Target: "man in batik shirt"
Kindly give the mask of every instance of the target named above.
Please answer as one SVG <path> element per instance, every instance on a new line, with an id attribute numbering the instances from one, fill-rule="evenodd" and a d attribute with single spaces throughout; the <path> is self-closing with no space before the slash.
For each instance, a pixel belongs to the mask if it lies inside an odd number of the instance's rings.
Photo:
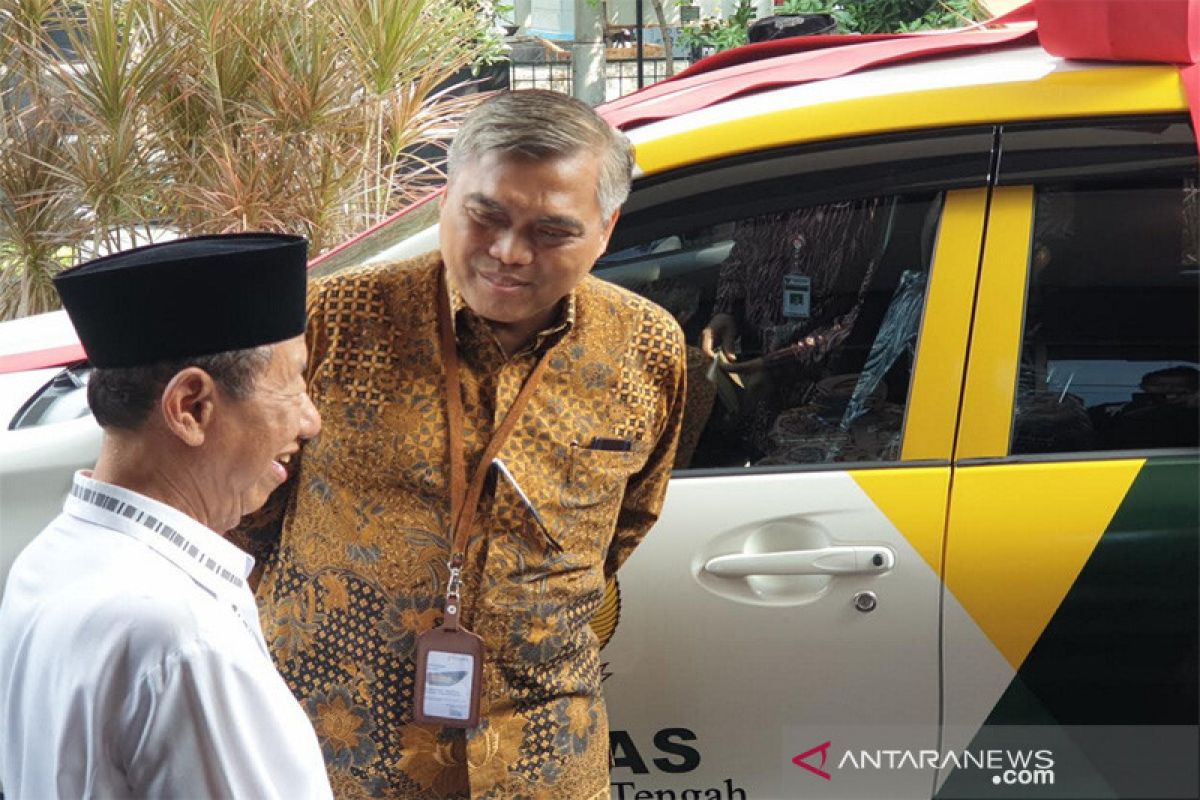
<path id="1" fill-rule="evenodd" d="M 268 561 L 258 591 L 264 627 L 280 670 L 315 722 L 336 794 L 342 797 L 608 798 L 608 726 L 601 693 L 598 642 L 589 625 L 611 577 L 658 517 L 678 437 L 684 401 L 684 335 L 669 314 L 646 300 L 587 274 L 604 249 L 631 181 L 632 153 L 626 140 L 579 101 L 547 91 L 498 94 L 469 115 L 451 148 L 448 187 L 441 206 L 440 251 L 410 261 L 342 273 L 316 284 L 309 307 L 310 393 L 325 418 L 325 433 L 306 446 L 297 475 L 273 500 L 284 512 L 282 531 L 261 518 L 245 533 Z M 470 473 L 537 364 L 546 362 L 527 405 L 497 455 L 507 470 L 492 469 L 480 500 L 462 568 L 462 624 L 484 639 L 480 724 L 466 730 L 414 723 L 415 642 L 443 618 L 451 545 L 445 354 L 439 342 L 440 302 L 446 302 L 460 375 L 465 463 Z"/>

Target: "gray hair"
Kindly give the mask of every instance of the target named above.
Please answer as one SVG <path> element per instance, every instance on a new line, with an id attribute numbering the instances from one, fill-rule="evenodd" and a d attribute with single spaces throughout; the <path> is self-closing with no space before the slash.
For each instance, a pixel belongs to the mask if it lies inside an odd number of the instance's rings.
<path id="1" fill-rule="evenodd" d="M 581 151 L 591 151 L 601 158 L 596 198 L 605 221 L 623 204 L 629 193 L 634 162 L 633 148 L 627 137 L 598 116 L 586 103 L 558 92 L 536 89 L 501 92 L 483 102 L 468 114 L 452 142 L 448 155 L 448 174 L 451 179 L 463 164 L 495 151 L 536 159 L 574 156 Z"/>
<path id="2" fill-rule="evenodd" d="M 102 428 L 137 430 L 144 424 L 171 379 L 185 368 L 196 367 L 209 374 L 220 388 L 236 401 L 246 399 L 254 390 L 256 379 L 270 361 L 272 345 L 186 358 L 168 360 L 132 367 L 94 369 L 90 377 L 87 389 L 88 402 L 94 416 Z"/>

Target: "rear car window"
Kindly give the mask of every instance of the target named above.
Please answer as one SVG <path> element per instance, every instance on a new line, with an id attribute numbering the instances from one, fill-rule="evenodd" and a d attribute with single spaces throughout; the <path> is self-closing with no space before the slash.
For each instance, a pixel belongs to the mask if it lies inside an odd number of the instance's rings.
<path id="1" fill-rule="evenodd" d="M 1197 447 L 1200 391 L 1200 188 L 1194 171 L 1183 174 L 1115 180 L 1044 183 L 1035 187 L 1035 211 L 1011 453 L 1016 454 L 1191 448 Z"/>

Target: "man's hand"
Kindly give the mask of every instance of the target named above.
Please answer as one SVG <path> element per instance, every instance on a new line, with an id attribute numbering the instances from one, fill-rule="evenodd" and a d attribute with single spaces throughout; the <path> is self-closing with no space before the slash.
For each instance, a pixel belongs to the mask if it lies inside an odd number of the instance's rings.
<path id="1" fill-rule="evenodd" d="M 751 375 L 761 372 L 765 369 L 766 364 L 763 358 L 755 358 L 742 362 L 736 362 L 723 361 L 719 362 L 722 370 L 729 374 L 740 375 Z"/>
<path id="2" fill-rule="evenodd" d="M 732 362 L 735 358 L 733 350 L 737 334 L 737 323 L 733 316 L 727 313 L 716 313 L 701 333 L 700 346 L 703 354 L 709 359 L 714 358 L 718 348 L 723 352 L 726 358 Z M 718 343 L 716 348 L 714 343 Z"/>

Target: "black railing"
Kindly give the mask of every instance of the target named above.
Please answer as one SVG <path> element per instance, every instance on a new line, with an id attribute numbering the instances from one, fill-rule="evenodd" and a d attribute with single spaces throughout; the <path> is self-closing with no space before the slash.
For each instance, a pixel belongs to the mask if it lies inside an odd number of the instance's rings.
<path id="1" fill-rule="evenodd" d="M 573 86 L 572 63 L 568 60 L 555 61 L 526 62 L 514 61 L 510 63 L 510 85 L 512 89 L 531 88 L 544 88 L 571 94 Z M 606 100 L 613 100 L 637 90 L 637 59 L 611 59 L 606 60 Z M 666 77 L 666 63 L 664 59 L 644 59 L 645 85 L 650 85 Z M 689 59 L 675 58 L 674 63 L 676 73 L 689 66 Z"/>

